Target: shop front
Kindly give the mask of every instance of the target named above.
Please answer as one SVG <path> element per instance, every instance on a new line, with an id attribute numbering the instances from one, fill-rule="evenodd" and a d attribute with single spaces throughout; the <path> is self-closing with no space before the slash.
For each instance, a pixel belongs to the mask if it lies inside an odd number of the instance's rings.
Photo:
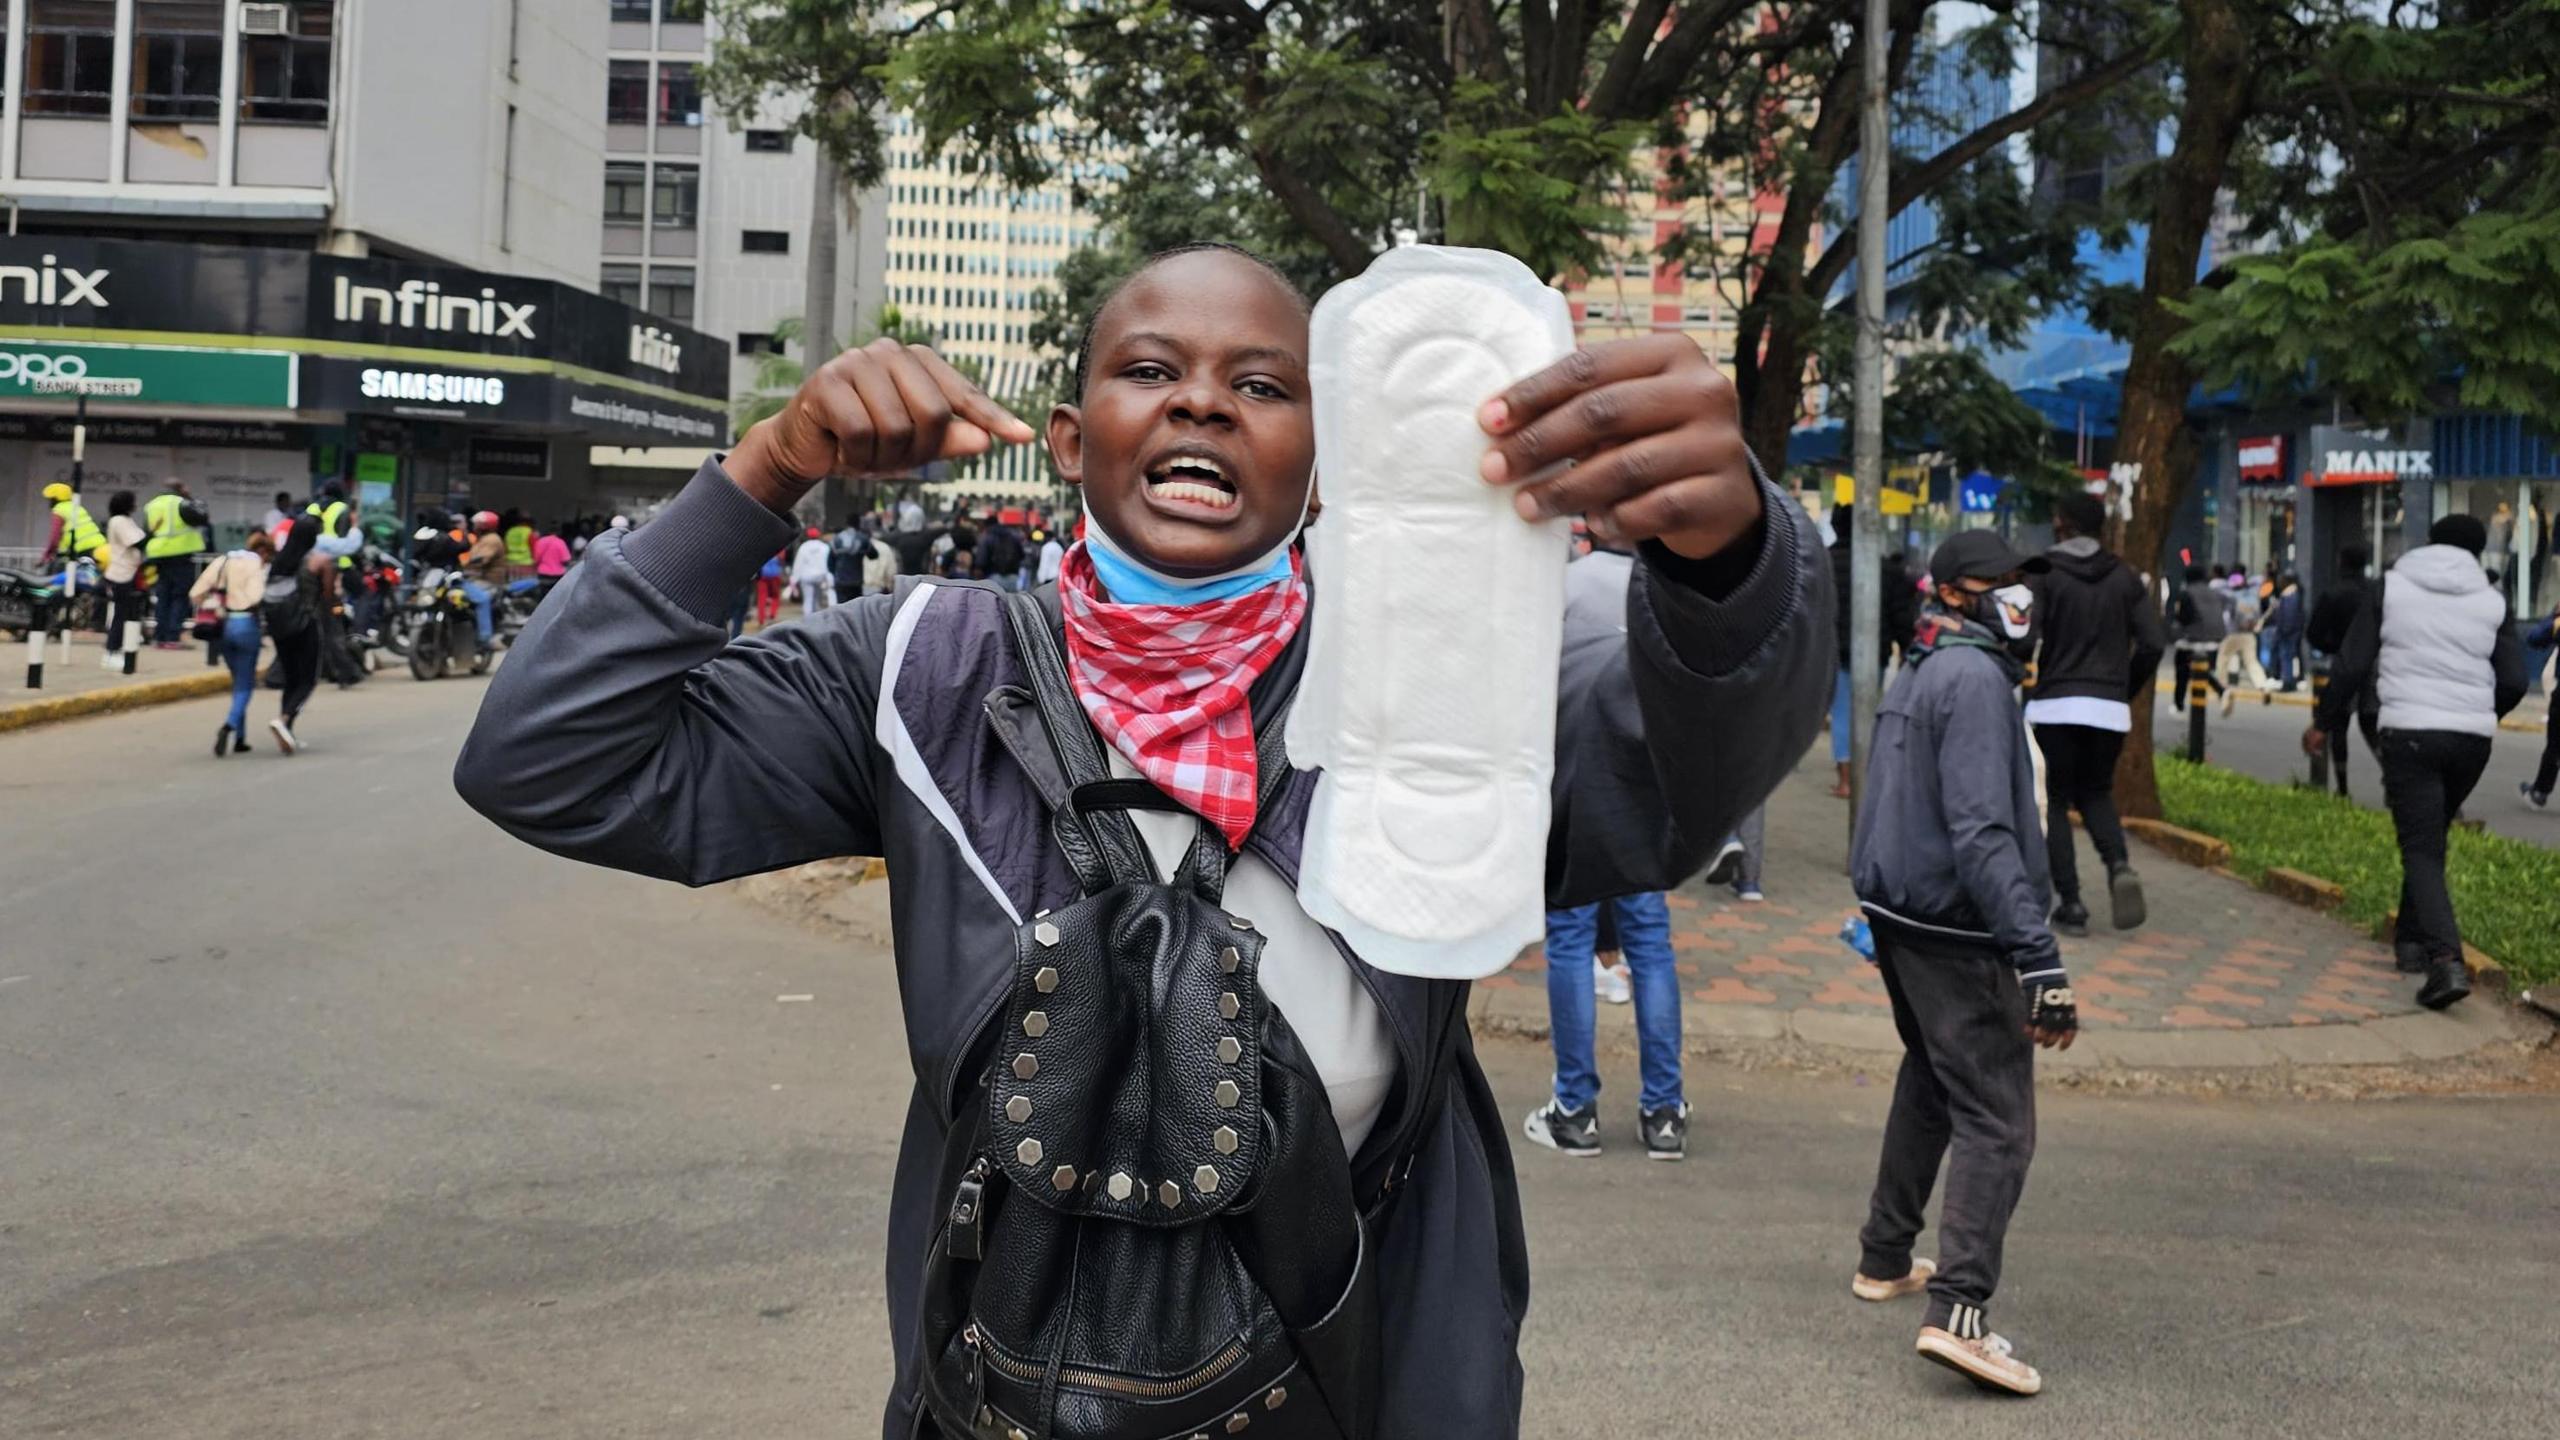
<path id="1" fill-rule="evenodd" d="M 2319 536 L 2324 565 L 2317 576 L 2324 584 L 2335 572 L 2336 555 L 2349 543 L 2362 543 L 2373 557 L 2374 574 L 2388 569 L 2410 546 L 2424 544 L 2435 486 L 2432 444 L 2424 421 L 2404 428 L 2367 428 L 2332 425 L 2310 427 L 2302 460 L 2301 484 L 2315 507 L 2311 523 Z"/>
<path id="2" fill-rule="evenodd" d="M 2509 598 L 2511 615 L 2519 620 L 2539 619 L 2560 606 L 2560 555 L 2555 554 L 2553 528 L 2560 511 L 2560 446 L 2511 415 L 2453 414 L 2436 417 L 2431 427 L 2437 478 L 2429 520 L 2458 512 L 2479 517 L 2489 533 L 2483 562 Z"/>
<path id="3" fill-rule="evenodd" d="M 155 489 L 171 477 L 188 480 L 226 535 L 256 522 L 279 491 L 300 494 L 337 479 L 370 508 L 405 514 L 424 504 L 522 509 L 545 521 L 593 510 L 591 446 L 718 446 L 727 440 L 728 345 L 575 287 L 522 277 L 295 250 L 50 237 L 0 238 L 0 475 L 0 546 L 40 544 L 45 529 L 40 487 L 69 473 L 72 427 L 86 422 L 83 490 Z"/>
<path id="4" fill-rule="evenodd" d="M 2219 557 L 2253 575 L 2297 569 L 2300 562 L 2297 544 L 2297 488 L 2287 463 L 2291 437 L 2280 432 L 2238 435 L 2233 447 L 2235 486 L 2231 515 Z"/>

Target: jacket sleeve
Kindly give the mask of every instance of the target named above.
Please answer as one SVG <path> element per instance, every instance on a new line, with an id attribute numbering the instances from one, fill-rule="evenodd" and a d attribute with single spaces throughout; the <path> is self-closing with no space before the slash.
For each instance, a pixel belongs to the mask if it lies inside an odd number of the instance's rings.
<path id="1" fill-rule="evenodd" d="M 2058 978 L 2064 973 L 2057 943 L 2047 923 L 2048 895 L 2030 877 L 2026 863 L 2027 847 L 2043 845 L 2042 835 L 2020 833 L 2015 819 L 2021 808 L 2013 789 L 2013 754 L 1995 737 L 2016 737 L 2020 720 L 2005 685 L 1966 676 L 1966 682 L 1945 687 L 1936 759 L 1942 810 L 1958 882 L 2022 981 Z"/>
<path id="2" fill-rule="evenodd" d="M 2127 571 L 2123 571 L 2132 592 L 2128 603 L 2131 626 L 2131 649 L 2128 700 L 2140 704 L 2153 690 L 2158 667 L 2168 647 L 2168 637 L 2161 613 L 2151 594 L 2151 587 Z"/>
<path id="3" fill-rule="evenodd" d="M 657 519 L 636 532 L 603 534 L 536 613 L 491 682 L 454 772 L 458 792 L 474 808 L 519 838 L 563 856 L 697 885 L 831 856 L 878 853 L 871 726 L 893 597 L 871 597 L 732 644 L 719 617 L 787 537 L 790 525 L 736 488 L 713 460 Z"/>
<path id="4" fill-rule="evenodd" d="M 2492 661 L 2495 678 L 2495 712 L 2500 717 L 2504 717 L 2520 705 L 2530 689 L 2532 678 L 2515 626 L 2501 623 L 2493 643 Z"/>
<path id="5" fill-rule="evenodd" d="M 2328 687 L 2319 694 L 2315 716 L 2319 729 L 2338 734 L 2348 726 L 2358 697 L 2370 688 L 2379 656 L 2382 601 L 2378 590 L 2369 602 L 2360 606 L 2333 660 Z"/>
<path id="6" fill-rule="evenodd" d="M 1695 564 L 1649 544 L 1629 571 L 1622 616 L 1599 607 L 1569 606 L 1561 664 L 1547 886 L 1552 906 L 1577 905 L 1616 895 L 1672 888 L 1701 868 L 1709 854 L 1788 772 L 1818 729 L 1834 671 L 1835 634 L 1829 562 L 1793 499 L 1762 479 L 1763 518 L 1754 550 Z"/>

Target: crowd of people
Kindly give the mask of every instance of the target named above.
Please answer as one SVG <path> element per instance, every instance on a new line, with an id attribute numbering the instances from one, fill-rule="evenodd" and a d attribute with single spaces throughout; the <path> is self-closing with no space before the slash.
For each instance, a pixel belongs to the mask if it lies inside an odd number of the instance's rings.
<path id="1" fill-rule="evenodd" d="M 1038 508 L 956 505 L 940 521 L 929 521 L 923 502 L 911 496 L 856 516 L 832 532 L 817 524 L 803 524 L 797 538 L 762 563 L 752 581 L 732 598 L 726 618 L 733 639 L 750 625 L 769 625 L 779 621 L 786 599 L 796 599 L 804 617 L 870 595 L 891 593 L 902 575 L 985 581 L 1018 592 L 1055 580 L 1071 537 L 1061 534 L 1062 525 Z"/>

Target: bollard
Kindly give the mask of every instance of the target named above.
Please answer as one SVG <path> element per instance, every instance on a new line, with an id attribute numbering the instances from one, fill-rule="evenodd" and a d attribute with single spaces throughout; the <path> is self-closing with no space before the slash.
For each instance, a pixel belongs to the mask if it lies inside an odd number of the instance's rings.
<path id="1" fill-rule="evenodd" d="M 2185 665 L 2184 690 L 2188 713 L 2187 758 L 2194 763 L 2203 764 L 2205 757 L 2207 716 L 2210 700 L 2210 680 L 2213 657 L 2218 647 L 2191 642 L 2180 642 L 2177 651 Z"/>
<path id="2" fill-rule="evenodd" d="M 27 634 L 27 689 L 38 690 L 42 689 L 46 647 L 49 639 L 40 622 L 31 626 Z"/>
<path id="3" fill-rule="evenodd" d="M 138 619 L 127 619 L 122 628 L 122 673 L 129 677 L 135 675 L 140 644 L 141 626 Z"/>
<path id="4" fill-rule="evenodd" d="M 59 601 L 60 631 L 63 664 L 68 667 L 72 658 L 72 622 L 77 594 L 78 571 L 76 561 L 65 560 L 64 565 L 64 589 Z"/>

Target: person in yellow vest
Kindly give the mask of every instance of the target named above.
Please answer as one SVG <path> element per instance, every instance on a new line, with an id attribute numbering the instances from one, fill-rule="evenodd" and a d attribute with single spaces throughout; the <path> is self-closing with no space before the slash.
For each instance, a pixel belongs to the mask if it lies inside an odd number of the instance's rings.
<path id="1" fill-rule="evenodd" d="M 534 530 L 526 516 L 519 510 L 511 508 L 503 516 L 502 537 L 510 581 L 533 574 L 534 560 L 532 549 Z"/>
<path id="2" fill-rule="evenodd" d="M 352 557 L 362 544 L 362 536 L 356 525 L 357 507 L 347 499 L 343 484 L 333 481 L 325 485 L 318 497 L 306 505 L 304 513 L 319 522 L 319 538 L 314 547 L 315 553 L 336 557 L 337 568 L 343 570 L 353 568 Z"/>
<path id="3" fill-rule="evenodd" d="M 55 519 L 47 544 L 43 568 L 50 570 L 55 563 L 67 565 L 77 558 L 88 557 L 103 565 L 107 558 L 107 543 L 103 532 L 68 484 L 57 482 L 44 486 L 41 494 L 50 504 Z"/>
<path id="4" fill-rule="evenodd" d="M 207 514 L 193 499 L 185 482 L 171 478 L 163 492 L 144 505 L 145 557 L 157 570 L 154 586 L 154 633 L 157 649 L 182 649 L 191 606 L 189 595 L 196 572 L 198 556 L 206 547 Z"/>

